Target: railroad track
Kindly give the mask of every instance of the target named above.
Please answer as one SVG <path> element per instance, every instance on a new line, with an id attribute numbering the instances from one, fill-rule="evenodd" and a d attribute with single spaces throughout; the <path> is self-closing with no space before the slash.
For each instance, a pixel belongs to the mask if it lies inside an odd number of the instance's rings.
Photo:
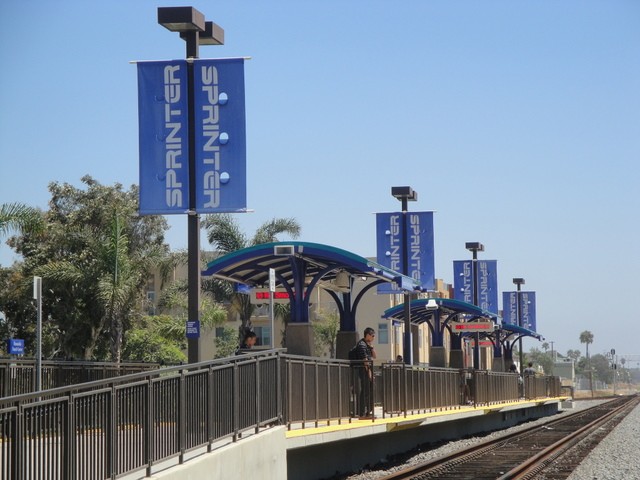
<path id="1" fill-rule="evenodd" d="M 640 401 L 640 397 L 635 396 L 615 399 L 597 406 L 536 426 L 481 443 L 467 449 L 415 466 L 398 471 L 383 478 L 400 480 L 411 479 L 474 479 L 501 480 L 516 479 L 557 480 L 566 478 L 582 460 Z"/>

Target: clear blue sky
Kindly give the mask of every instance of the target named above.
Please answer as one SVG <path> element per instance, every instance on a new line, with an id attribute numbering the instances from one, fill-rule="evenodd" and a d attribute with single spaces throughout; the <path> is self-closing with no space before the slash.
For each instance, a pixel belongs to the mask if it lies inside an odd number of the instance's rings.
<path id="1" fill-rule="evenodd" d="M 479 258 L 498 260 L 499 291 L 513 290 L 512 277 L 525 277 L 525 289 L 537 291 L 538 330 L 563 353 L 570 348 L 584 349 L 577 338 L 584 329 L 595 333 L 591 352 L 640 353 L 637 342 L 640 190 L 640 1 L 422 1 L 244 1 L 188 2 L 225 29 L 226 45 L 201 47 L 201 57 L 252 56 L 246 65 L 248 173 L 248 204 L 256 212 L 239 217 L 246 232 L 274 217 L 295 217 L 303 227 L 301 240 L 330 244 L 366 256 L 375 256 L 375 212 L 398 210 L 399 202 L 389 195 L 391 186 L 410 185 L 419 193 L 419 201 L 409 205 L 412 210 L 435 210 L 436 276 L 452 282 L 452 261 L 471 257 L 464 242 L 481 241 L 487 250 Z M 184 58 L 185 42 L 156 23 L 157 0 L 92 2 L 3 0 L 0 4 L 0 202 L 22 202 L 46 209 L 51 180 L 79 185 L 81 176 L 89 174 L 104 184 L 121 183 L 127 187 L 138 182 L 137 97 L 136 70 L 129 60 Z M 186 247 L 186 219 L 172 216 L 168 240 L 174 249 Z M 1 244 L 0 265 L 9 265 L 14 257 L 9 247 Z M 525 350 L 540 344 L 526 339 Z"/>

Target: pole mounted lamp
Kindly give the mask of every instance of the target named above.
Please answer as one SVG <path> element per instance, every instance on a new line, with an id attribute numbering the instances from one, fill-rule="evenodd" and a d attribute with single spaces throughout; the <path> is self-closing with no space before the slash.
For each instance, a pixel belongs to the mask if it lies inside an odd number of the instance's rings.
<path id="1" fill-rule="evenodd" d="M 408 276 L 408 252 L 407 223 L 408 201 L 417 201 L 418 194 L 409 186 L 391 187 L 391 192 L 392 196 L 401 201 L 402 219 L 402 235 L 403 240 L 402 261 L 402 273 Z M 403 351 L 404 362 L 409 365 L 413 364 L 412 353 L 411 320 L 410 302 L 412 295 L 404 291 L 404 328 Z"/>
<path id="2" fill-rule="evenodd" d="M 195 212 L 196 200 L 196 185 L 195 166 L 196 160 L 195 131 L 194 71 L 192 62 L 187 62 L 188 93 L 188 142 L 189 188 L 188 243 L 188 319 L 192 321 L 199 320 L 200 290 L 201 289 L 200 274 L 200 216 Z M 173 32 L 178 32 L 180 36 L 186 43 L 186 59 L 198 58 L 198 45 L 224 45 L 224 30 L 212 22 L 206 22 L 203 14 L 193 7 L 185 6 L 183 7 L 159 7 L 157 11 L 158 23 Z M 200 338 L 188 338 L 188 363 L 196 363 L 200 361 Z"/>
<path id="3" fill-rule="evenodd" d="M 479 303 L 478 292 L 478 279 L 477 256 L 477 252 L 484 252 L 484 245 L 479 242 L 465 242 L 465 248 L 472 252 L 472 267 L 473 289 L 473 304 L 477 307 Z M 474 336 L 474 369 L 480 369 L 480 359 L 479 334 L 477 331 Z"/>
<path id="4" fill-rule="evenodd" d="M 521 311 L 522 307 L 521 303 L 521 285 L 525 284 L 524 278 L 513 278 L 513 283 L 517 286 L 516 300 L 517 325 L 522 328 L 522 318 Z M 524 359 L 522 347 L 522 334 L 519 339 L 519 358 L 521 373 L 522 375 L 524 364 Z"/>

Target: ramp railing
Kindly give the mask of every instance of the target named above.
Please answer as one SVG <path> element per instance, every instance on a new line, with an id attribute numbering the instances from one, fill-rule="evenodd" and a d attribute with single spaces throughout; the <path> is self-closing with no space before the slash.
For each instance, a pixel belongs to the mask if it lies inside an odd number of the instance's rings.
<path id="1" fill-rule="evenodd" d="M 20 395 L 0 398 L 0 478 L 23 479 L 113 479 L 130 474 L 149 475 L 170 463 L 183 463 L 188 457 L 211 450 L 271 425 L 287 425 L 290 429 L 351 421 L 359 401 L 357 366 L 354 362 L 288 355 L 282 350 L 270 350 L 189 365 L 169 367 Z M 472 400 L 477 406 L 518 398 L 517 375 L 492 372 L 406 366 L 402 364 L 384 364 L 375 371 L 375 379 L 366 395 L 382 408 L 383 415 L 405 415 L 435 410 L 456 409 Z M 555 396 L 561 391 L 558 377 L 531 377 L 525 387 L 528 397 Z"/>

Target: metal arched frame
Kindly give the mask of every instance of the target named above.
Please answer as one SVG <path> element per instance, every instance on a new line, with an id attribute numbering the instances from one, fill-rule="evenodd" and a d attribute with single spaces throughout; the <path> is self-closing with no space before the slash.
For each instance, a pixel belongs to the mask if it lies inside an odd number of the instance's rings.
<path id="1" fill-rule="evenodd" d="M 358 255 L 332 246 L 307 242 L 295 242 L 291 241 L 262 244 L 229 253 L 210 262 L 203 274 L 252 287 L 263 287 L 269 282 L 269 269 L 274 269 L 278 285 L 289 294 L 291 310 L 291 321 L 295 323 L 304 323 L 309 321 L 310 292 L 317 286 L 320 280 L 332 282 L 340 271 L 347 273 L 350 278 L 350 286 L 353 286 L 353 277 L 358 276 L 375 279 L 362 290 L 367 291 L 375 285 L 386 282 L 394 282 L 402 289 L 413 291 L 419 290 L 420 284 L 415 280 Z M 355 331 L 355 311 L 363 295 L 359 294 L 355 301 L 351 305 L 351 292 L 342 292 L 342 301 L 336 292 L 325 289 L 336 302 L 340 316 L 341 330 Z M 309 285 L 305 285 L 310 277 Z"/>

